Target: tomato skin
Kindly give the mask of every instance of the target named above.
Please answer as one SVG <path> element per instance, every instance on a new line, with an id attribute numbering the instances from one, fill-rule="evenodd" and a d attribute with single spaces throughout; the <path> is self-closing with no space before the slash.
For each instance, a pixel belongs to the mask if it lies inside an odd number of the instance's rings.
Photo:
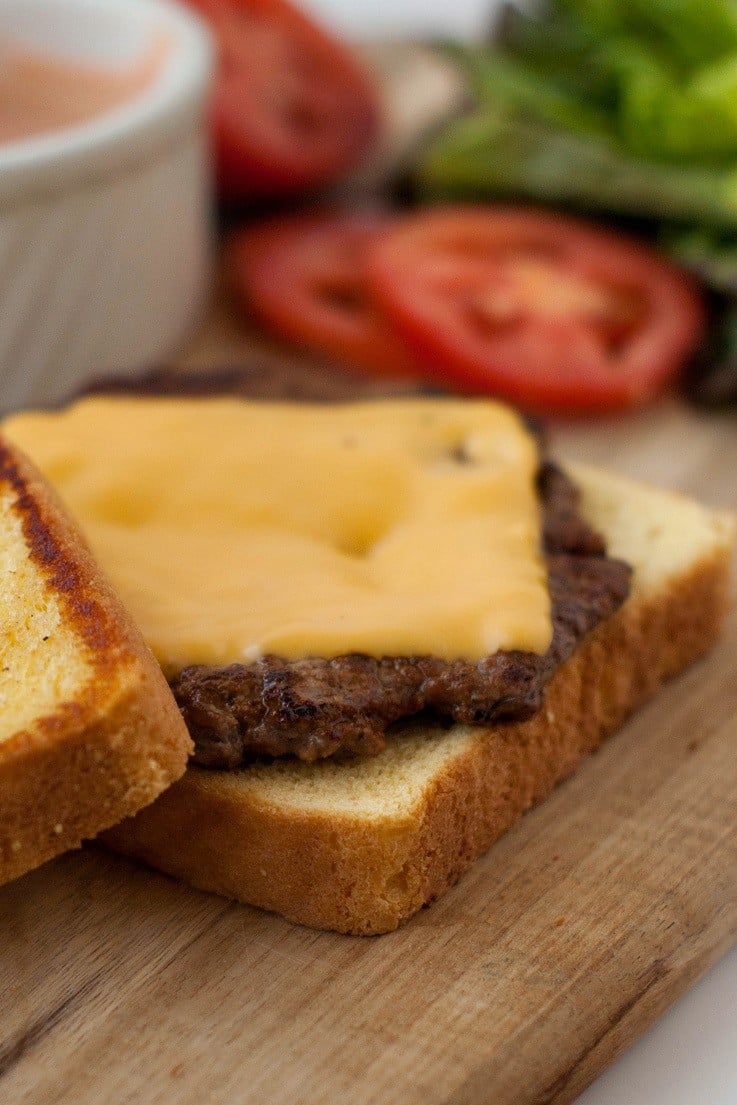
<path id="1" fill-rule="evenodd" d="M 703 304 L 692 281 L 645 245 L 572 218 L 545 211 L 512 207 L 435 208 L 406 217 L 376 242 L 367 263 L 369 290 L 405 341 L 435 378 L 473 392 L 490 392 L 537 413 L 587 413 L 625 409 L 649 401 L 674 377 L 700 338 L 706 321 Z"/>
<path id="2" fill-rule="evenodd" d="M 229 200 L 288 195 L 332 182 L 353 167 L 371 145 L 379 129 L 379 109 L 376 94 L 368 77 L 350 51 L 287 0 L 186 0 L 209 24 L 218 46 L 219 62 L 212 104 L 212 130 L 220 193 Z"/>
<path id="3" fill-rule="evenodd" d="M 367 251 L 390 223 L 377 215 L 325 213 L 275 217 L 236 234 L 231 241 L 229 260 L 233 287 L 246 307 L 281 337 L 379 376 L 418 376 L 419 367 L 373 304 L 364 285 L 363 262 Z"/>

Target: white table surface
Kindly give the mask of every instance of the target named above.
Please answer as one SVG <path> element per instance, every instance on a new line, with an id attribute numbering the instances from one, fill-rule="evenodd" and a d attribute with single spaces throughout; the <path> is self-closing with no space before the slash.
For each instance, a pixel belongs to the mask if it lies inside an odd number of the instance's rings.
<path id="1" fill-rule="evenodd" d="M 737 947 L 692 988 L 578 1099 L 578 1105 L 737 1105 Z M 490 0 L 351 0 L 301 0 L 305 5 L 342 33 L 355 37 L 382 37 L 425 34 L 473 37 L 491 25 L 493 4 Z"/>

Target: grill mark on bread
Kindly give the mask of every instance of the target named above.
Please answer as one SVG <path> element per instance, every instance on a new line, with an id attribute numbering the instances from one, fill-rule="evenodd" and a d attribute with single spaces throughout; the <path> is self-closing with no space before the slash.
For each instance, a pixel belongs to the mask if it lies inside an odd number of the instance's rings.
<path id="1" fill-rule="evenodd" d="M 113 668 L 120 658 L 103 655 L 99 651 L 110 647 L 111 638 L 109 617 L 83 580 L 78 566 L 70 556 L 64 544 L 52 530 L 39 508 L 38 496 L 33 493 L 26 478 L 20 471 L 4 441 L 0 440 L 0 482 L 10 486 L 16 494 L 13 509 L 20 517 L 29 557 L 41 566 L 51 589 L 57 593 L 69 616 L 78 626 L 78 630 L 89 652 L 91 662 L 98 666 Z M 45 493 L 48 497 L 50 493 L 46 487 Z M 58 502 L 59 511 L 64 510 Z"/>
<path id="2" fill-rule="evenodd" d="M 0 484 L 7 513 L 4 537 L 17 574 L 6 578 L 5 598 L 10 627 L 6 637 L 7 706 L 0 748 L 0 883 L 12 879 L 141 809 L 183 773 L 192 746 L 184 723 L 154 657 L 93 560 L 89 550 L 50 487 L 22 453 L 0 437 Z M 13 624 L 22 628 L 19 641 L 12 635 Z"/>
<path id="3" fill-rule="evenodd" d="M 20 730 L 12 737 L 12 747 L 5 751 L 20 756 L 41 736 L 51 739 L 83 724 L 87 714 L 92 712 L 99 694 L 98 684 L 107 685 L 121 665 L 134 660 L 133 653 L 123 644 L 107 610 L 98 600 L 90 584 L 96 577 L 89 551 L 80 534 L 76 533 L 77 549 L 70 553 L 62 533 L 46 514 L 46 501 L 53 501 L 53 509 L 66 516 L 64 507 L 47 484 L 40 495 L 32 484 L 37 472 L 26 459 L 27 476 L 16 463 L 12 450 L 0 436 L 0 484 L 10 487 L 15 494 L 11 510 L 20 518 L 28 555 L 45 577 L 47 585 L 63 608 L 66 621 L 72 626 L 90 669 L 90 677 L 79 690 L 73 702 L 59 702 L 51 714 L 39 716 L 34 722 L 33 730 Z M 89 563 L 81 567 L 74 559 L 89 556 Z"/>

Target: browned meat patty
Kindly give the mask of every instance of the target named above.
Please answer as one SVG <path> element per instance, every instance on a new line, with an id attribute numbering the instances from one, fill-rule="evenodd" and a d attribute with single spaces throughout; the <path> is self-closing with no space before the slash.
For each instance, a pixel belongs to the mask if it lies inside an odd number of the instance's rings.
<path id="1" fill-rule="evenodd" d="M 171 680 L 172 690 L 195 743 L 194 762 L 209 767 L 235 769 L 259 756 L 292 756 L 308 762 L 337 754 L 373 755 L 384 749 L 386 730 L 396 723 L 428 712 L 435 721 L 476 725 L 529 717 L 542 706 L 545 685 L 559 665 L 571 655 L 583 636 L 620 606 L 629 592 L 631 569 L 624 563 L 607 557 L 603 541 L 578 514 L 578 492 L 568 478 L 552 464 L 543 464 L 538 482 L 543 514 L 543 546 L 548 566 L 554 639 L 545 656 L 517 651 L 495 653 L 477 663 L 460 660 L 449 662 L 432 656 L 371 658 L 360 654 L 289 662 L 271 655 L 256 663 L 214 667 L 199 665 L 188 667 Z M 130 390 L 145 394 L 230 394 L 269 399 L 345 400 L 377 395 L 376 385 L 323 371 L 305 378 L 300 369 L 279 373 L 259 364 L 250 367 L 186 376 L 162 369 L 132 384 L 103 381 L 95 391 Z M 405 394 L 418 390 L 411 385 L 400 390 Z"/>
<path id="2" fill-rule="evenodd" d="M 544 656 L 522 652 L 499 652 L 477 663 L 461 660 L 450 662 L 431 656 L 370 658 L 361 654 L 287 662 L 271 655 L 256 663 L 213 667 L 199 665 L 186 668 L 171 681 L 172 690 L 195 743 L 194 762 L 210 767 L 236 768 L 258 756 L 294 756 L 309 761 L 337 754 L 373 755 L 384 748 L 387 727 L 428 710 L 438 719 L 476 725 L 507 719 L 529 717 L 541 707 L 545 685 L 557 667 L 571 655 L 582 636 L 619 607 L 629 592 L 630 570 L 626 564 L 606 557 L 601 539 L 587 527 L 576 511 L 577 490 L 560 471 L 547 464 L 541 472 L 540 491 L 544 512 L 544 544 L 549 573 L 554 632 L 551 647 Z"/>
<path id="3" fill-rule="evenodd" d="M 148 396 L 181 396 L 205 398 L 209 396 L 226 395 L 271 401 L 322 402 L 349 402 L 364 399 L 440 394 L 439 390 L 410 380 L 372 378 L 355 373 L 348 369 L 330 370 L 321 364 L 270 356 L 265 353 L 252 355 L 248 363 L 186 373 L 175 369 L 160 367 L 138 376 L 103 377 L 86 384 L 78 394 L 122 394 Z"/>

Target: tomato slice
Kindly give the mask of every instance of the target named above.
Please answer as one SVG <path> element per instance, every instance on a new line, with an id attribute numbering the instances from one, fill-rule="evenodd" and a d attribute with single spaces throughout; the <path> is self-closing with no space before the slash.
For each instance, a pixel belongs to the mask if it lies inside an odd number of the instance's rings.
<path id="1" fill-rule="evenodd" d="M 698 341 L 705 324 L 704 306 L 692 281 L 644 244 L 565 216 L 529 208 L 437 208 L 405 218 L 377 240 L 367 263 L 369 289 L 396 329 L 435 376 L 476 392 L 491 392 L 536 412 L 583 412 L 626 408 L 649 400 L 672 379 Z"/>
<path id="2" fill-rule="evenodd" d="M 221 191 L 228 199 L 287 194 L 331 182 L 354 165 L 372 142 L 378 128 L 379 113 L 375 92 L 366 74 L 347 49 L 286 0 L 186 0 L 209 22 L 218 46 L 219 60 L 212 111 L 215 150 Z"/>
<path id="3" fill-rule="evenodd" d="M 377 216 L 322 213 L 308 216 L 282 216 L 237 233 L 231 244 L 231 267 L 236 291 L 251 310 L 281 337 L 379 375 L 418 375 L 419 368 L 370 299 L 365 287 L 364 261 L 368 248 L 388 223 Z"/>

